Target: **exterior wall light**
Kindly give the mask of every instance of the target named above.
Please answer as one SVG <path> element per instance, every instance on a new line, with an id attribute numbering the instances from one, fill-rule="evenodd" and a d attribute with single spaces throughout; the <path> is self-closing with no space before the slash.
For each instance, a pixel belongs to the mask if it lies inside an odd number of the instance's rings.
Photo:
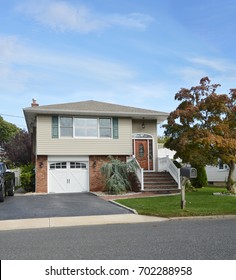
<path id="1" fill-rule="evenodd" d="M 142 129 L 144 129 L 145 128 L 144 117 L 143 120 L 141 127 L 142 125 Z"/>

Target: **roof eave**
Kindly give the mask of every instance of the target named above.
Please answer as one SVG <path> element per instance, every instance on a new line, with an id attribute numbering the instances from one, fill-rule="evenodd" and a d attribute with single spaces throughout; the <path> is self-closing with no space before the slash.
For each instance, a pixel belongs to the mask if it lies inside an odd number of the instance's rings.
<path id="1" fill-rule="evenodd" d="M 166 120 L 169 114 L 164 112 L 156 112 L 154 113 L 146 112 L 140 113 L 142 112 L 122 112 L 116 111 L 118 112 L 101 111 L 75 110 L 70 110 L 62 109 L 64 110 L 52 109 L 48 110 L 40 108 L 35 108 L 29 107 L 31 108 L 27 108 L 23 109 L 28 129 L 30 132 L 30 129 L 33 125 L 35 121 L 36 116 L 39 115 L 66 115 L 87 116 L 100 116 L 121 117 L 125 117 L 134 119 L 138 119 L 155 120 L 157 121 L 157 124 L 159 124 Z"/>

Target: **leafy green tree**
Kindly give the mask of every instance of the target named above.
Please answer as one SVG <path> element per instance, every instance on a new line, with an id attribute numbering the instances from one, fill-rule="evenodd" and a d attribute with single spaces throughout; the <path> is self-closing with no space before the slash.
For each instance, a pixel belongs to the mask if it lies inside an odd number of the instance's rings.
<path id="1" fill-rule="evenodd" d="M 228 94 L 217 94 L 216 91 L 220 85 L 211 83 L 209 77 L 205 77 L 200 80 L 200 84 L 189 89 L 185 88 L 181 88 L 175 96 L 175 100 L 181 101 L 176 109 L 170 113 L 165 128 L 165 135 L 168 139 L 165 145 L 166 147 L 176 151 L 175 158 L 181 158 L 184 163 L 190 163 L 194 166 L 202 167 L 208 164 L 216 164 L 219 158 L 229 166 L 229 173 L 227 181 L 227 189 L 232 192 L 235 191 L 233 181 L 233 174 L 235 169 L 236 153 L 236 89 L 231 89 Z"/>
<path id="2" fill-rule="evenodd" d="M 18 133 L 20 129 L 15 125 L 4 120 L 3 117 L 0 116 L 0 146 L 2 147 L 13 137 Z"/>

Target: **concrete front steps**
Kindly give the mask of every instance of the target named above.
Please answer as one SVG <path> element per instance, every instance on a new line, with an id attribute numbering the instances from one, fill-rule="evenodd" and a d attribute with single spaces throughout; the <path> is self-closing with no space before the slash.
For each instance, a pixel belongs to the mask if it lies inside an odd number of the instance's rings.
<path id="1" fill-rule="evenodd" d="M 151 192 L 163 194 L 169 194 L 180 193 L 180 191 L 177 184 L 170 174 L 167 172 L 144 172 L 144 192 Z"/>

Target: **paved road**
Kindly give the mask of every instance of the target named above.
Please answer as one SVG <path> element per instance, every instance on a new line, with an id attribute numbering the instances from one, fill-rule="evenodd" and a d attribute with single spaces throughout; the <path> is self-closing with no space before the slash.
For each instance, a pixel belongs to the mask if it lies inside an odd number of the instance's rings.
<path id="1" fill-rule="evenodd" d="M 228 219 L 190 220 L 174 220 L 161 222 L 140 224 L 85 226 L 66 228 L 54 228 L 48 229 L 26 230 L 4 231 L 0 232 L 0 259 L 102 259 L 141 259 L 187 260 L 198 259 L 205 260 L 207 259 L 218 260 L 236 259 L 236 240 L 235 236 L 236 228 L 236 219 Z"/>
<path id="2" fill-rule="evenodd" d="M 0 203 L 0 220 L 20 219 L 33 218 L 57 217 L 76 216 L 106 215 L 121 214 L 130 214 L 130 211 L 102 199 L 91 193 L 71 193 L 69 194 L 58 194 L 36 195 L 23 195 L 11 197 L 7 197 L 3 203 Z"/>

